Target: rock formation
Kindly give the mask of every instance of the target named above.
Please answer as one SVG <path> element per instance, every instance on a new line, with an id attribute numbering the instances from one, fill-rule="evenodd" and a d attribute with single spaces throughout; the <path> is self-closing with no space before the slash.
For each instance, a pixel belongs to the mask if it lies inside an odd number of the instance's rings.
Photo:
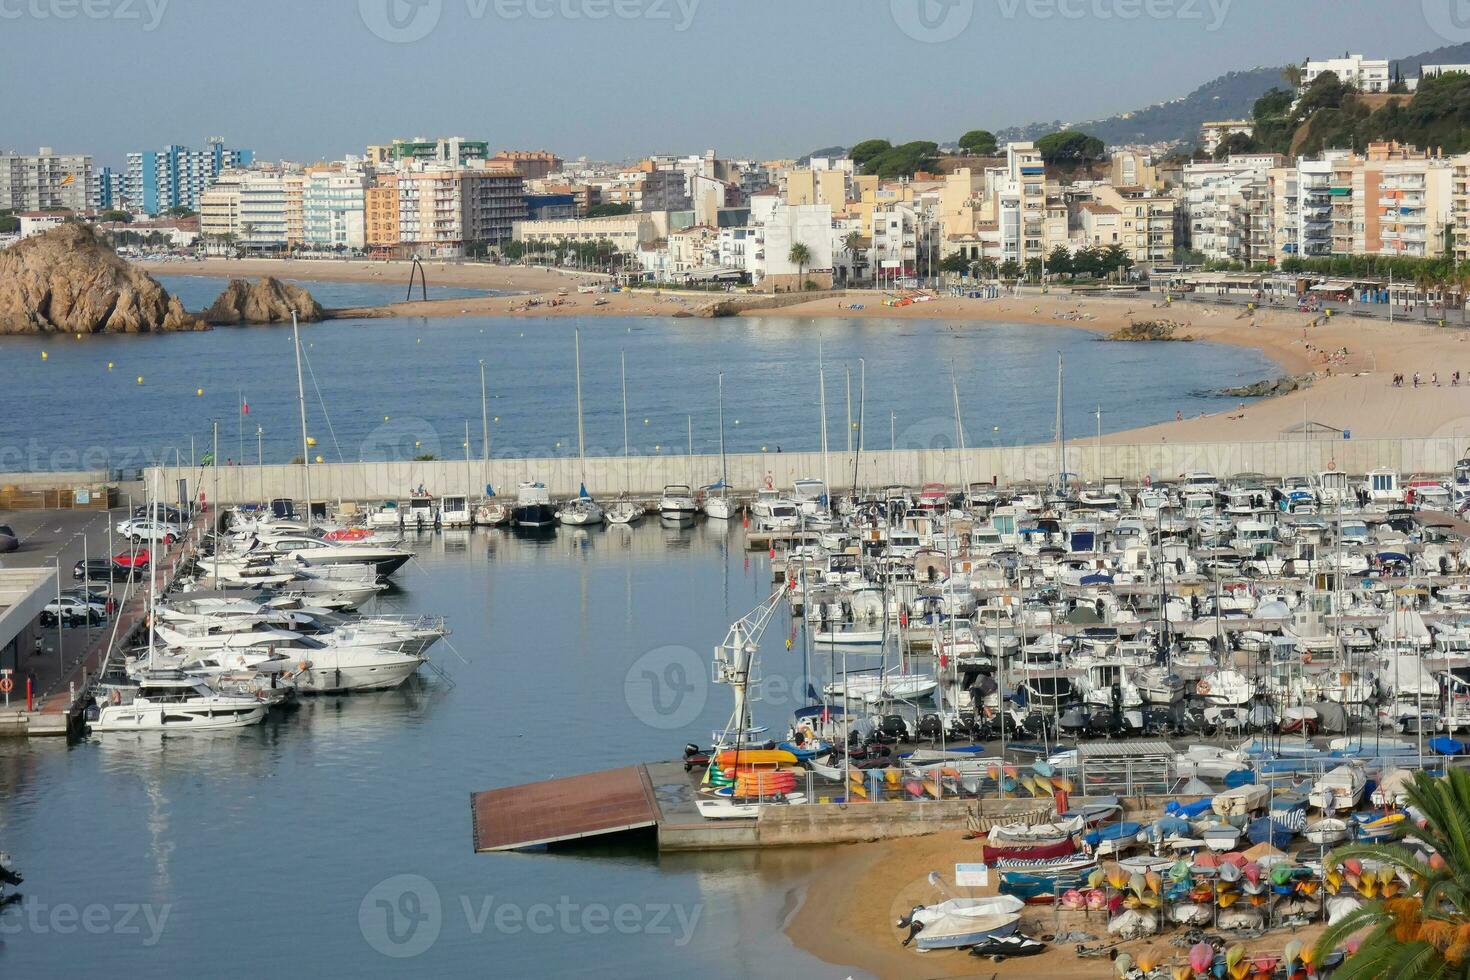
<path id="1" fill-rule="evenodd" d="M 1139 321 L 1114 331 L 1103 339 L 1111 341 L 1173 341 L 1188 342 L 1194 340 L 1193 336 L 1178 332 L 1183 325 L 1170 321 Z"/>
<path id="2" fill-rule="evenodd" d="M 132 333 L 204 330 L 207 325 L 192 315 L 151 276 L 132 267 L 105 244 L 90 226 L 69 222 L 0 251 L 0 333 L 68 332 L 73 333 Z"/>
<path id="3" fill-rule="evenodd" d="M 290 321 L 293 308 L 301 322 L 321 320 L 325 311 L 306 289 L 267 276 L 254 283 L 241 279 L 231 279 L 224 291 L 203 315 L 205 320 L 213 324 L 268 323 Z"/>

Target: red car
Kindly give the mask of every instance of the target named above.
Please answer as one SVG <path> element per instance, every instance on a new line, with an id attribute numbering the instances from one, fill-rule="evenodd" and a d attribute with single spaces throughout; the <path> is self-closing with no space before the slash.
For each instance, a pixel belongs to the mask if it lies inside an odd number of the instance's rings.
<path id="1" fill-rule="evenodd" d="M 146 548 L 140 548 L 132 551 L 123 552 L 113 556 L 113 561 L 120 566 L 131 568 L 145 569 L 149 566 L 151 559 L 151 551 Z"/>

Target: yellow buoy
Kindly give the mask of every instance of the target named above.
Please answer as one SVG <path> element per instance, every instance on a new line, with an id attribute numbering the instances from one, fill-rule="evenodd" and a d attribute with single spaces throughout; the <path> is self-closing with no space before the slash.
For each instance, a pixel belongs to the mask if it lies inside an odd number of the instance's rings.
<path id="1" fill-rule="evenodd" d="M 418 441 L 415 442 L 415 447 L 416 449 L 421 447 L 421 443 Z"/>
<path id="2" fill-rule="evenodd" d="M 141 375 L 136 377 L 136 383 L 141 386 L 144 382 L 144 379 Z"/>
<path id="3" fill-rule="evenodd" d="M 315 458 L 315 462 L 318 464 L 322 464 L 324 461 L 322 455 L 317 455 Z"/>
<path id="4" fill-rule="evenodd" d="M 43 361 L 48 360 L 49 356 L 46 351 L 41 351 L 41 358 Z"/>
<path id="5" fill-rule="evenodd" d="M 497 423 L 500 421 L 499 416 L 494 416 L 493 421 Z"/>
<path id="6" fill-rule="evenodd" d="M 204 392 L 203 391 L 202 387 L 196 389 L 196 396 L 202 396 Z"/>
<path id="7" fill-rule="evenodd" d="M 314 437 L 308 437 L 307 442 L 307 446 L 316 446 L 316 441 Z"/>
<path id="8" fill-rule="evenodd" d="M 75 335 L 75 339 L 77 340 L 81 340 L 83 335 L 79 332 L 78 331 Z"/>
<path id="9" fill-rule="evenodd" d="M 386 415 L 383 417 L 385 422 L 390 420 L 390 416 Z"/>
<path id="10" fill-rule="evenodd" d="M 110 372 L 113 368 L 113 362 L 108 362 L 107 367 L 107 368 Z"/>

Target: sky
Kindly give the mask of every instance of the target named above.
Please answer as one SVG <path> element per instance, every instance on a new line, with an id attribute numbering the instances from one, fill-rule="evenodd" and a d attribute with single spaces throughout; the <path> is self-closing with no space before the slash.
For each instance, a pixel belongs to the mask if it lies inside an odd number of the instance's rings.
<path id="1" fill-rule="evenodd" d="M 119 166 L 126 152 L 221 137 L 266 159 L 329 160 L 396 137 L 455 135 L 488 140 L 493 149 L 549 149 L 566 158 L 631 159 L 653 152 L 717 152 L 726 157 L 782 158 L 869 138 L 953 140 L 969 129 L 1099 117 L 1178 97 L 1226 71 L 1357 52 L 1376 57 L 1402 57 L 1470 38 L 1464 0 L 0 0 L 0 148 L 32 153 L 41 144 Z"/>

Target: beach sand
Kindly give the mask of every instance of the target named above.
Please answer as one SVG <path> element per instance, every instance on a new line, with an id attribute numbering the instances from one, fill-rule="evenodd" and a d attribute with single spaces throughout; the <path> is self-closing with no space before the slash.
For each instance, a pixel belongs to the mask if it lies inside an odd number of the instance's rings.
<path id="1" fill-rule="evenodd" d="M 1078 297 L 1068 293 L 980 300 L 944 298 L 903 307 L 883 307 L 881 292 L 853 291 L 841 299 L 826 298 L 746 315 L 816 320 L 835 318 L 936 319 L 962 323 L 1045 323 L 1107 334 L 1136 320 L 1170 320 L 1195 339 L 1257 349 L 1276 362 L 1284 373 L 1317 375 L 1310 388 L 1210 416 L 1173 421 L 1104 436 L 1111 443 L 1271 441 L 1305 419 L 1350 431 L 1354 438 L 1463 436 L 1470 441 L 1470 331 L 1335 316 L 1324 323 L 1315 315 L 1270 308 L 1251 315 L 1243 307 L 1179 302 L 1168 305 L 1148 293 L 1121 298 Z M 695 314 L 727 294 L 652 292 L 578 294 L 577 285 L 599 283 L 601 278 L 538 268 L 425 262 L 430 284 L 518 291 L 522 295 L 430 301 L 351 311 L 355 315 L 582 317 Z M 143 264 L 142 268 L 157 274 L 235 276 L 408 283 L 407 262 L 292 260 L 216 260 Z M 1395 372 L 1409 377 L 1419 371 L 1424 385 L 1392 387 Z M 1453 388 L 1448 381 L 1458 369 L 1467 383 Z M 1437 370 L 1439 386 L 1429 383 Z M 1347 355 L 1327 357 L 1345 348 Z"/>
<path id="2" fill-rule="evenodd" d="M 928 883 L 929 872 L 938 871 L 953 895 L 973 898 L 997 894 L 994 882 L 987 890 L 954 887 L 954 863 L 979 861 L 981 840 L 964 840 L 957 831 L 923 837 L 845 846 L 834 853 L 830 868 L 815 875 L 807 885 L 803 903 L 787 925 L 787 933 L 796 945 L 834 965 L 857 967 L 883 978 L 968 977 L 1104 978 L 1115 976 L 1109 956 L 1078 957 L 1075 942 L 1051 945 L 1042 955 L 996 963 L 958 951 L 919 952 L 900 946 L 906 933 L 895 924 L 917 904 L 933 904 L 946 898 Z M 1028 906 L 1022 913 L 1019 932 L 1033 938 L 1070 933 L 1085 933 L 1095 938 L 1084 945 L 1096 948 L 1109 942 L 1102 913 L 1055 913 L 1050 906 Z M 1159 937 L 1128 942 L 1117 948 L 1135 955 L 1151 947 L 1158 949 L 1161 964 L 1183 963 L 1188 950 L 1168 943 L 1183 932 L 1172 928 Z M 1311 943 L 1323 929 L 1319 926 L 1279 931 L 1243 943 L 1249 953 L 1277 954 L 1292 937 Z"/>

